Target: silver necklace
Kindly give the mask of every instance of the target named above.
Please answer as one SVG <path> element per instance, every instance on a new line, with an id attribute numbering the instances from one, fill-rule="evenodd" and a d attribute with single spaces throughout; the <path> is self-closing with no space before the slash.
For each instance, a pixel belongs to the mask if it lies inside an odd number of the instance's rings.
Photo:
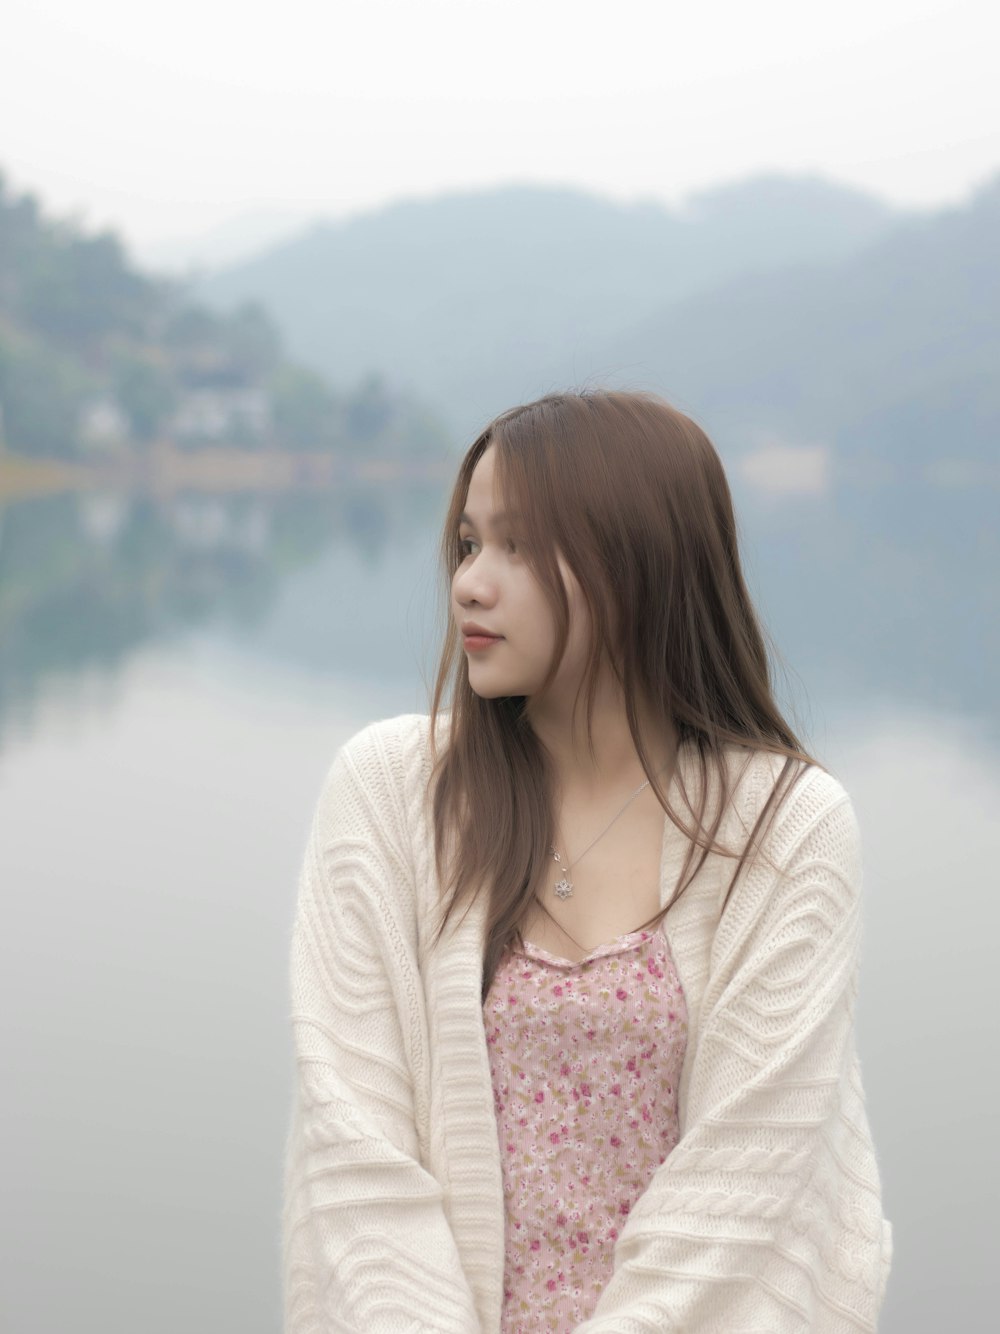
<path id="1" fill-rule="evenodd" d="M 584 850 L 570 863 L 564 863 L 560 855 L 555 848 L 550 846 L 550 852 L 563 871 L 561 879 L 557 881 L 554 887 L 554 892 L 559 899 L 564 900 L 570 897 L 574 891 L 574 886 L 568 877 L 572 866 L 576 865 L 596 843 L 600 838 L 604 836 L 625 810 L 630 803 L 650 784 L 648 777 L 631 795 L 610 822 Z"/>

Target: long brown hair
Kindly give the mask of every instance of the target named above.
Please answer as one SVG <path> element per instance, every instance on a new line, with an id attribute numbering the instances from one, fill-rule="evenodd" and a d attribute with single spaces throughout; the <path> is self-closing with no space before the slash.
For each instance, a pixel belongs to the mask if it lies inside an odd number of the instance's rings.
<path id="1" fill-rule="evenodd" d="M 735 514 L 723 466 L 710 440 L 695 422 L 652 393 L 592 390 L 548 395 L 499 415 L 480 433 L 460 464 L 443 531 L 442 554 L 448 587 L 463 557 L 458 532 L 473 470 L 487 447 L 495 445 L 495 482 L 507 508 L 519 514 L 519 547 L 551 604 L 558 639 L 542 692 L 553 681 L 569 635 L 569 607 L 555 553 L 559 551 L 578 580 L 590 614 L 591 642 L 585 686 L 588 737 L 601 666 L 609 661 L 624 692 L 629 727 L 644 770 L 667 816 L 692 839 L 673 899 L 650 921 L 658 921 L 696 875 L 711 850 L 739 857 L 723 907 L 770 811 L 770 819 L 802 767 L 818 763 L 806 752 L 775 704 L 767 646 L 741 570 Z M 454 619 L 450 616 L 431 704 L 433 819 L 442 901 L 439 935 L 455 909 L 482 891 L 488 895 L 483 991 L 485 996 L 504 950 L 520 933 L 553 838 L 553 777 L 546 752 L 526 718 L 524 697 L 482 698 L 471 689 Z M 701 799 L 687 826 L 670 806 L 644 746 L 635 702 L 643 697 L 673 722 L 679 744 L 694 743 L 699 758 Z M 723 759 L 727 744 L 786 756 L 781 773 L 742 851 L 724 848 L 715 841 L 735 783 Z M 450 683 L 449 743 L 439 752 L 434 734 Z M 711 777 L 721 797 L 709 822 L 705 820 Z"/>

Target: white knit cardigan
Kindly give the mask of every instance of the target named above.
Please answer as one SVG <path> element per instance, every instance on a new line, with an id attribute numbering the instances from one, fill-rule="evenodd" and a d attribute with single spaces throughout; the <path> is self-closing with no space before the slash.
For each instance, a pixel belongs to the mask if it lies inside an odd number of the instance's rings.
<path id="1" fill-rule="evenodd" d="M 426 798 L 430 773 L 429 718 L 411 713 L 367 726 L 338 751 L 321 792 L 301 873 L 290 970 L 297 1083 L 285 1160 L 283 1231 L 284 1327 L 286 1334 L 494 1334 L 499 1329 L 504 1261 L 504 1214 L 500 1157 L 481 1004 L 483 900 L 432 946 L 438 887 Z M 759 857 L 741 876 L 720 919 L 720 904 L 736 863 L 714 853 L 666 916 L 665 925 L 688 1006 L 689 1035 L 679 1088 L 680 1138 L 621 1228 L 611 1278 L 580 1334 L 803 1334 L 875 1331 L 892 1257 L 892 1227 L 882 1214 L 880 1178 L 864 1102 L 854 1029 L 862 924 L 860 843 L 853 806 L 838 780 L 813 766 L 797 779 L 765 843 L 781 874 Z M 722 831 L 743 841 L 779 772 L 780 757 L 731 748 L 731 763 L 748 761 Z M 665 816 L 660 902 L 672 894 L 686 849 L 685 838 Z M 683 745 L 670 795 L 674 809 L 683 809 L 679 781 L 695 801 L 699 786 L 691 748 Z"/>

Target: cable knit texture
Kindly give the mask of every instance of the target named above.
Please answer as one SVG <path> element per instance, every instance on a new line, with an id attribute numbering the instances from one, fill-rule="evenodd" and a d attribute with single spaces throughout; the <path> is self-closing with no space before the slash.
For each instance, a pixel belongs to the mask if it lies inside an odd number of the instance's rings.
<path id="1" fill-rule="evenodd" d="M 285 1161 L 283 1264 L 285 1334 L 495 1334 L 500 1329 L 504 1263 L 504 1199 L 493 1092 L 480 997 L 484 919 L 482 899 L 433 945 L 438 892 L 426 795 L 431 765 L 428 716 L 411 714 L 368 725 L 340 749 L 323 784 L 306 850 L 291 945 L 290 977 L 297 1083 Z M 767 854 L 742 873 L 724 913 L 719 914 L 734 862 L 712 854 L 663 922 L 687 1003 L 689 1033 L 678 1091 L 679 1140 L 632 1209 L 615 1245 L 613 1275 L 579 1334 L 838 1334 L 876 1330 L 892 1258 L 892 1227 L 882 1215 L 880 1177 L 867 1116 L 853 1031 L 862 930 L 860 840 L 851 800 L 835 778 L 814 767 L 797 779 L 766 839 Z M 740 781 L 721 832 L 725 844 L 741 846 L 781 769 L 781 757 L 733 748 L 726 755 Z M 685 839 L 665 817 L 660 902 L 671 897 L 684 859 Z M 699 780 L 690 747 L 684 746 L 676 779 L 697 803 Z"/>

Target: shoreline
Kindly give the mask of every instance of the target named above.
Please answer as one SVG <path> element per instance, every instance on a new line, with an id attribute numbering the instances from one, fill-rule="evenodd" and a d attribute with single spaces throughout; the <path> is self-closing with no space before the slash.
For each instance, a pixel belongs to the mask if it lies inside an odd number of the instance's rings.
<path id="1" fill-rule="evenodd" d="M 121 490 L 171 494 L 180 490 L 215 492 L 248 491 L 267 492 L 332 487 L 342 483 L 441 482 L 453 475 L 454 465 L 448 460 L 411 461 L 380 458 L 347 458 L 327 452 L 252 450 L 217 445 L 189 451 L 165 441 L 154 443 L 142 452 L 91 462 L 29 457 L 6 450 L 0 452 L 0 500 L 22 500 L 69 491 Z"/>

